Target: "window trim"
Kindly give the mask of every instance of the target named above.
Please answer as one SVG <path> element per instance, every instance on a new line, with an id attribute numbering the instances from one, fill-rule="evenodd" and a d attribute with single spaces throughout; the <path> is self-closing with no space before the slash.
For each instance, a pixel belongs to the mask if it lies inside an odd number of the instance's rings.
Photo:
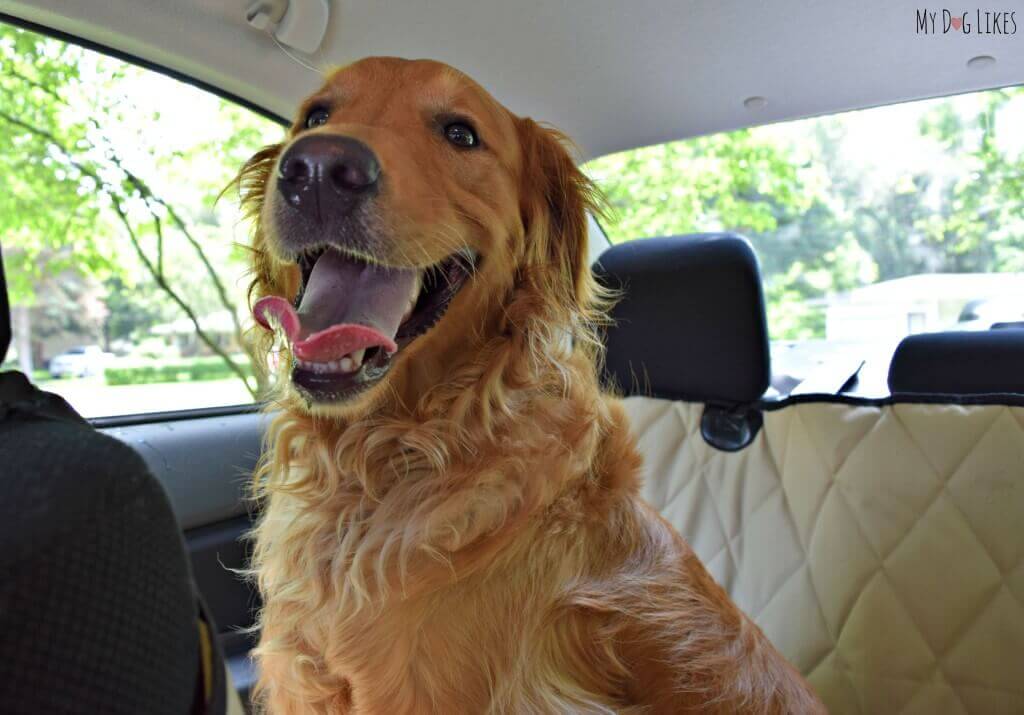
<path id="1" fill-rule="evenodd" d="M 265 409 L 266 402 L 255 402 L 250 403 L 210 407 L 195 408 L 145 413 L 137 413 L 89 418 L 87 420 L 92 426 L 98 429 L 103 429 L 138 425 L 230 416 L 234 415 L 258 413 Z"/>

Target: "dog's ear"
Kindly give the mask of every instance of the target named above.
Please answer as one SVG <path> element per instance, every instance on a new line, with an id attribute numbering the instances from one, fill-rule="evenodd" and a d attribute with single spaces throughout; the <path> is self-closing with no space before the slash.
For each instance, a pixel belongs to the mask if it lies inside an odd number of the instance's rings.
<path id="1" fill-rule="evenodd" d="M 527 118 L 518 120 L 517 125 L 523 156 L 522 185 L 520 191 L 520 209 L 525 230 L 525 250 L 527 271 L 546 267 L 549 275 L 545 287 L 560 303 L 561 307 L 574 313 L 589 313 L 595 294 L 588 258 L 588 213 L 600 214 L 603 203 L 595 186 L 577 166 L 569 149 L 571 144 L 563 134 Z"/>
<path id="2" fill-rule="evenodd" d="M 282 294 L 284 286 L 278 285 L 280 280 L 273 269 L 269 254 L 266 250 L 266 238 L 262 221 L 262 211 L 270 176 L 274 169 L 277 160 L 283 148 L 283 144 L 274 144 L 263 147 L 247 160 L 225 191 L 234 187 L 238 192 L 239 202 L 243 215 L 252 225 L 252 240 L 250 248 L 251 273 L 253 277 L 249 292 L 250 303 L 255 295 Z"/>
<path id="3" fill-rule="evenodd" d="M 241 206 L 246 217 L 250 219 L 258 219 L 265 195 L 267 184 L 276 162 L 283 148 L 283 144 L 278 143 L 263 147 L 245 162 L 237 175 L 232 181 L 228 188 L 234 186 L 238 189 Z"/>
<path id="4" fill-rule="evenodd" d="M 289 295 L 288 274 L 276 269 L 266 246 L 266 236 L 262 221 L 262 210 L 270 178 L 284 144 L 273 144 L 262 148 L 246 161 L 235 178 L 224 190 L 220 196 L 232 189 L 237 190 L 239 202 L 244 218 L 252 224 L 251 243 L 248 247 L 251 279 L 248 292 L 248 298 L 250 309 L 257 298 L 268 295 Z M 253 367 L 266 375 L 272 371 L 270 360 L 273 337 L 272 333 L 261 329 L 254 322 L 247 331 L 245 338 L 247 352 L 253 357 Z"/>

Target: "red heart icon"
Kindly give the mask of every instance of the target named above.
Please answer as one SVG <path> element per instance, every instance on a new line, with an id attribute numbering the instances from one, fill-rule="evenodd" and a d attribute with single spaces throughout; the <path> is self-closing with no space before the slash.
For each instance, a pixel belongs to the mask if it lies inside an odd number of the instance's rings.
<path id="1" fill-rule="evenodd" d="M 951 19 L 951 24 L 953 28 L 959 31 L 961 28 L 963 22 L 962 17 L 955 17 Z"/>

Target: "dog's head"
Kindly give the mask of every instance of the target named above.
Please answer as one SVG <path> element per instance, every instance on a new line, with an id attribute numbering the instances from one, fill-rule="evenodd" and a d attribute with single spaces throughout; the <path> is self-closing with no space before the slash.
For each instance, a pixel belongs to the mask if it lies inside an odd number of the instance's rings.
<path id="1" fill-rule="evenodd" d="M 509 112 L 469 78 L 442 63 L 372 57 L 339 69 L 302 106 L 285 142 L 263 149 L 246 164 L 239 177 L 244 202 L 255 219 L 253 310 L 258 324 L 285 336 L 287 381 L 313 411 L 349 415 L 370 409 L 384 395 L 428 390 L 466 363 L 485 342 L 536 326 L 553 339 L 587 320 L 594 293 L 587 260 L 586 212 L 594 207 L 591 187 L 568 153 L 559 134 Z M 536 353 L 537 336 L 525 337 Z"/>

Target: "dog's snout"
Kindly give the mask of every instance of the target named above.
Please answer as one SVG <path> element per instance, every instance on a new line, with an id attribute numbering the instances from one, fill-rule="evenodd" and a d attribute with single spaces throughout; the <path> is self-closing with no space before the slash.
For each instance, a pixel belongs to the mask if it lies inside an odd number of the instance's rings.
<path id="1" fill-rule="evenodd" d="M 363 198 L 375 191 L 380 174 L 380 165 L 375 154 L 365 143 L 351 137 L 326 135 L 314 135 L 297 140 L 287 151 L 280 161 L 277 180 L 278 189 L 290 205 L 319 220 L 325 220 L 330 214 L 349 214 Z"/>

